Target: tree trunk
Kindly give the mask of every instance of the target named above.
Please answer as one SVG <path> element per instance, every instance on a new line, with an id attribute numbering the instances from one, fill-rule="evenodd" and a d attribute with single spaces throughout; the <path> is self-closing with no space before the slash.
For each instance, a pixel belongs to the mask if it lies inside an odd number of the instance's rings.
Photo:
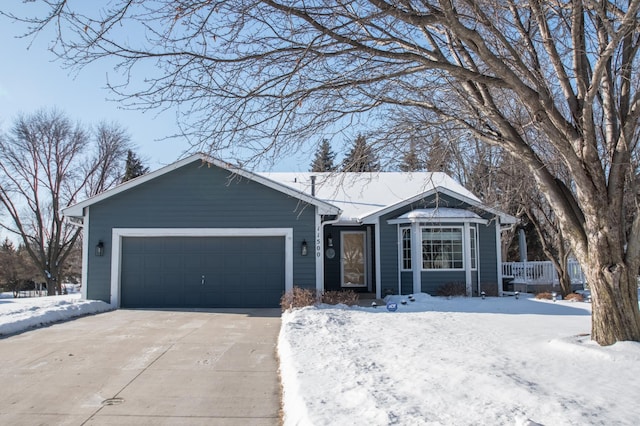
<path id="1" fill-rule="evenodd" d="M 46 281 L 47 289 L 47 295 L 50 296 L 55 296 L 56 294 L 56 283 L 54 279 L 52 278 L 47 277 Z"/>
<path id="2" fill-rule="evenodd" d="M 585 270 L 587 278 L 592 294 L 592 339 L 601 345 L 610 345 L 620 341 L 640 341 L 640 311 L 638 306 L 637 285 L 637 272 L 634 268 L 630 270 L 623 265 L 614 265 L 607 267 L 591 262 Z"/>
<path id="3" fill-rule="evenodd" d="M 556 267 L 556 272 L 558 273 L 558 277 L 561 290 L 561 295 L 562 293 L 563 298 L 572 293 L 573 293 L 571 280 L 566 264 L 564 267 Z"/>

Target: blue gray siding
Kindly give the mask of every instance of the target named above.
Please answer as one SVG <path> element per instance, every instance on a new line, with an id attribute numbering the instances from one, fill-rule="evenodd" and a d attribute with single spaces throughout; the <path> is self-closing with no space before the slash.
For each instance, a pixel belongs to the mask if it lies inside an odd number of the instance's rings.
<path id="1" fill-rule="evenodd" d="M 101 257 L 94 256 L 92 250 L 89 254 L 87 298 L 110 301 L 111 228 L 293 228 L 293 285 L 315 289 L 315 259 L 313 255 L 301 256 L 300 247 L 303 240 L 314 241 L 315 219 L 315 207 L 275 190 L 250 180 L 231 175 L 228 171 L 196 161 L 90 206 L 89 217 L 90 228 L 88 245 L 91 250 L 101 239 L 105 244 L 105 255 Z"/>
<path id="2" fill-rule="evenodd" d="M 498 254 L 496 250 L 496 226 L 500 226 L 495 221 L 491 221 L 488 225 L 478 225 L 478 242 L 480 259 L 479 263 L 480 281 L 481 289 L 492 295 L 498 291 Z M 474 295 L 477 295 L 477 286 L 474 286 Z"/>
<path id="3" fill-rule="evenodd" d="M 399 276 L 399 254 L 398 225 L 387 224 L 388 220 L 394 219 L 410 211 L 421 208 L 446 207 L 466 209 L 470 206 L 454 198 L 441 194 L 437 196 L 431 196 L 408 205 L 380 217 L 380 246 L 381 294 L 398 294 L 398 278 L 400 277 L 401 294 L 413 293 L 413 279 L 411 271 L 403 271 Z M 490 221 L 489 225 L 478 224 L 478 250 L 481 282 L 497 282 L 497 267 L 495 237 L 495 221 Z M 421 271 L 421 287 L 422 291 L 433 295 L 437 294 L 438 288 L 445 284 L 453 282 L 466 282 L 464 271 Z M 474 292 L 477 287 L 477 273 L 472 271 L 472 280 Z M 486 219 L 493 219 L 492 215 L 486 213 L 476 212 Z M 462 223 L 458 224 L 453 223 L 446 225 L 457 226 L 462 226 Z"/>

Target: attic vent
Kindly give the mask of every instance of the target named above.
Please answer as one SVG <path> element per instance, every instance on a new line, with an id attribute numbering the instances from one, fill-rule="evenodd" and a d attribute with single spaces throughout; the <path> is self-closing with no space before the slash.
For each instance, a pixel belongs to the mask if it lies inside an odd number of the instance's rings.
<path id="1" fill-rule="evenodd" d="M 311 183 L 311 195 L 314 196 L 315 196 L 315 185 L 316 177 L 317 176 L 313 175 L 311 177 L 310 175 Z"/>

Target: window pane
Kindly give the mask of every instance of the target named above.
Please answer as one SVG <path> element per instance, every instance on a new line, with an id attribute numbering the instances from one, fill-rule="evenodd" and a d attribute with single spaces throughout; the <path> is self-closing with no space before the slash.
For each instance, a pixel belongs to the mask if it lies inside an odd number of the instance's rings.
<path id="1" fill-rule="evenodd" d="M 477 269 L 477 258 L 476 237 L 476 228 L 471 228 L 470 230 L 470 234 L 471 262 L 471 269 Z"/>
<path id="2" fill-rule="evenodd" d="M 403 228 L 402 231 L 402 269 L 406 270 L 410 270 L 412 266 L 411 265 L 411 232 L 410 228 Z"/>
<path id="3" fill-rule="evenodd" d="M 463 269 L 464 266 L 463 261 L 464 253 L 462 241 L 462 228 L 422 228 L 422 245 L 423 269 Z"/>

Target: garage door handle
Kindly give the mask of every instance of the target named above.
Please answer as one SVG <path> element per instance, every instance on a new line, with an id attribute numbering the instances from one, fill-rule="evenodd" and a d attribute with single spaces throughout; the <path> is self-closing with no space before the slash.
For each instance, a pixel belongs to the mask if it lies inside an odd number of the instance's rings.
<path id="1" fill-rule="evenodd" d="M 205 283 L 205 275 L 202 275 L 201 284 L 204 285 Z"/>

